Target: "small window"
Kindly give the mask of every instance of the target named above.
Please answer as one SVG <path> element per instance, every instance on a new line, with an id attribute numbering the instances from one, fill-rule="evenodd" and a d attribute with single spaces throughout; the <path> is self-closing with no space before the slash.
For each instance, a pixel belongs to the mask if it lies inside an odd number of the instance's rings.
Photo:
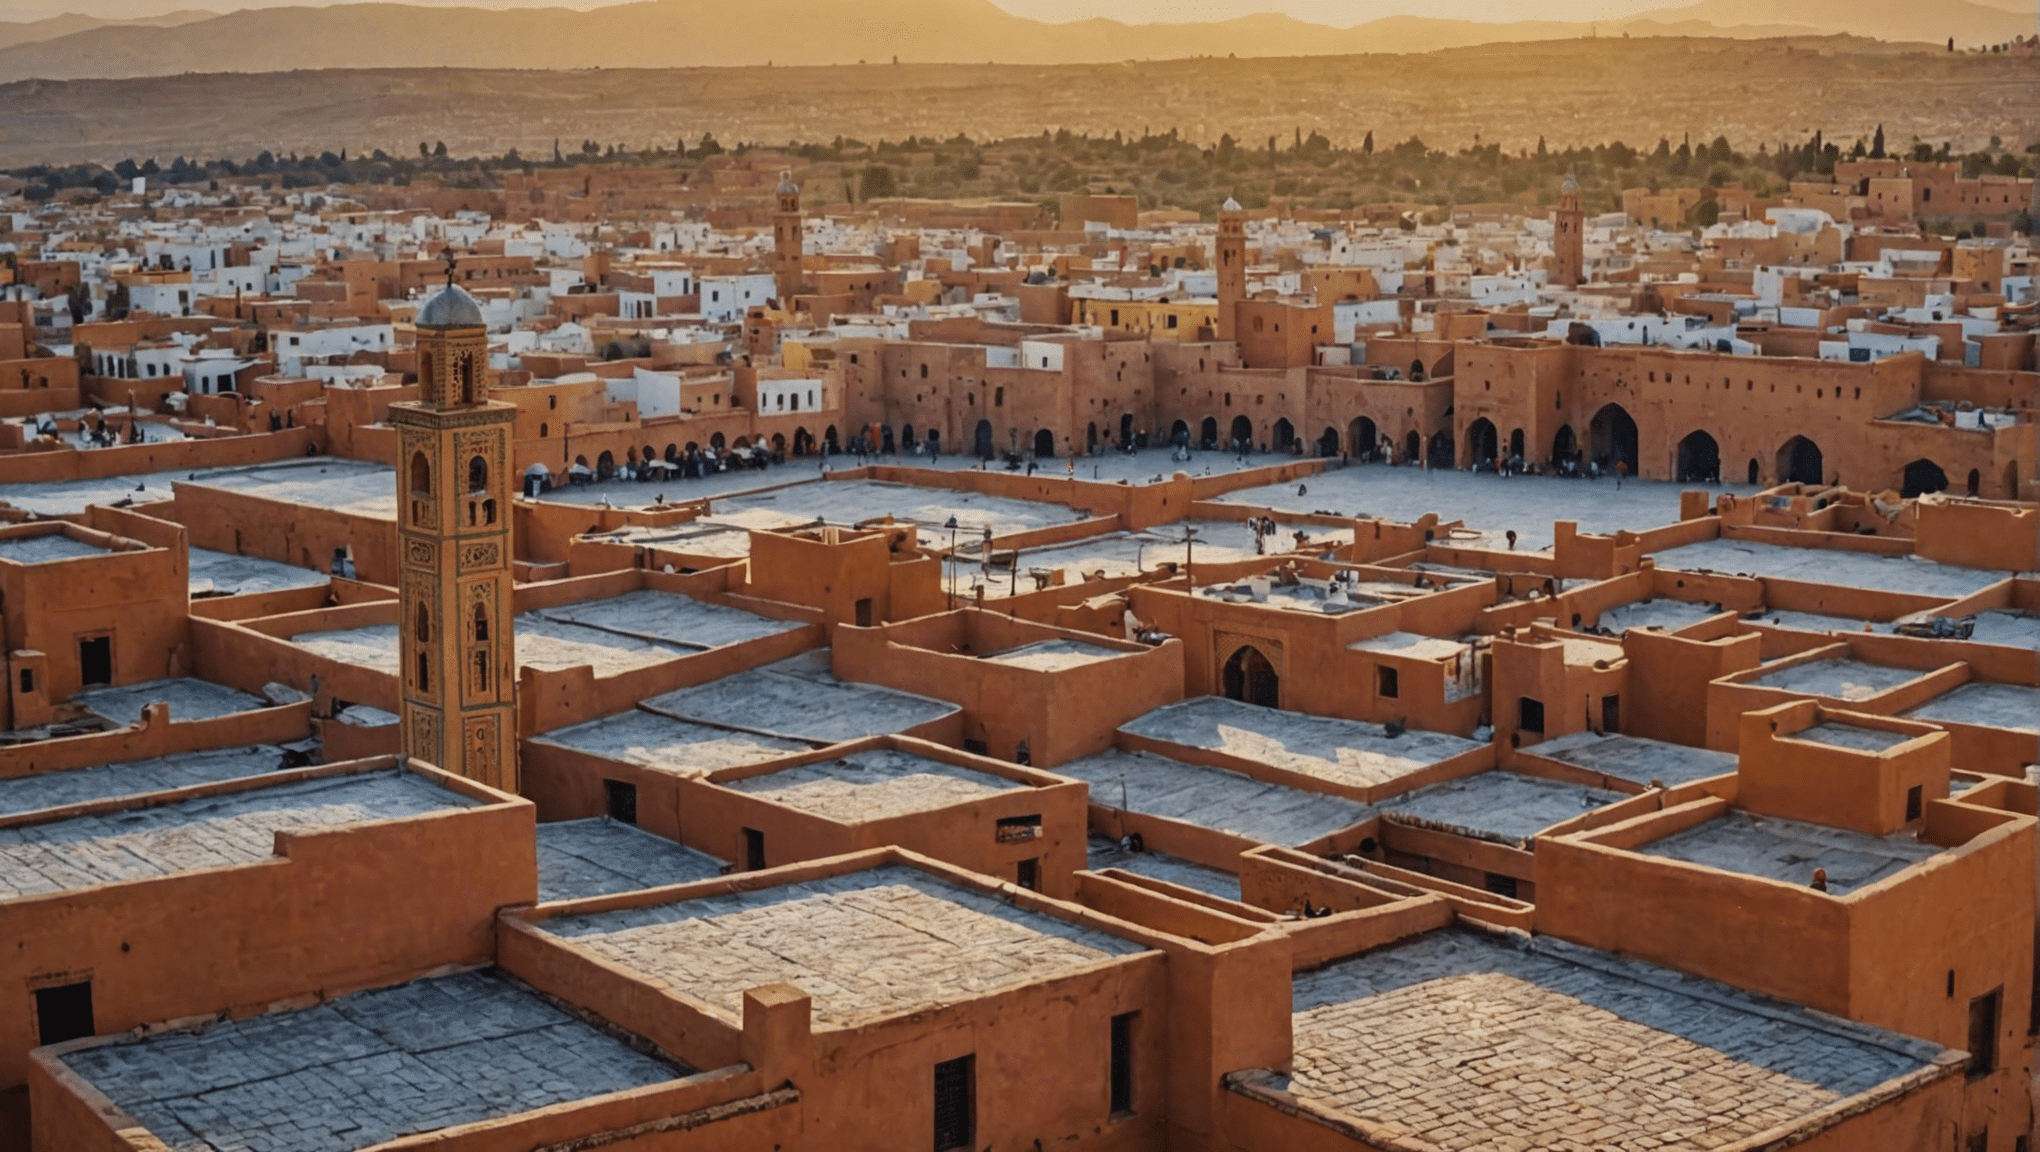
<path id="1" fill-rule="evenodd" d="M 2002 987 L 1970 1000 L 1969 1011 L 1968 1048 L 1970 1055 L 1968 1074 L 1972 1079 L 1987 1075 L 1996 1069 L 1999 1020 L 2002 996 Z"/>
<path id="2" fill-rule="evenodd" d="M 1017 816 L 1000 818 L 996 821 L 995 832 L 995 842 L 1002 843 L 1024 842 L 1039 838 L 1042 834 L 1042 818 L 1039 813 Z"/>
<path id="3" fill-rule="evenodd" d="M 633 825 L 637 824 L 637 788 L 634 783 L 606 778 L 603 782 L 605 794 L 607 814 L 611 819 L 621 823 Z"/>
<path id="4" fill-rule="evenodd" d="M 19 673 L 19 691 L 24 694 L 33 692 L 35 683 L 34 673 L 33 669 L 23 668 Z"/>
<path id="5" fill-rule="evenodd" d="M 1541 701 L 1528 697 L 1521 697 L 1519 701 L 1519 718 L 1518 725 L 1520 729 L 1541 734 L 1545 728 L 1544 706 Z"/>
<path id="6" fill-rule="evenodd" d="M 966 738 L 963 742 L 963 747 L 966 752 L 982 755 L 988 754 L 988 745 L 985 740 Z"/>
<path id="7" fill-rule="evenodd" d="M 1113 1116 L 1130 1115 L 1133 1111 L 1133 1069 L 1135 1024 L 1139 1013 L 1122 1013 L 1111 1017 L 1110 1036 L 1110 1111 Z"/>
<path id="8" fill-rule="evenodd" d="M 934 1068 L 934 1147 L 937 1152 L 948 1152 L 953 1149 L 971 1149 L 974 1144 L 974 1056 L 965 1056 L 936 1064 Z"/>
<path id="9" fill-rule="evenodd" d="M 854 613 L 855 625 L 859 627 L 871 627 L 873 623 L 873 600 L 869 598 L 859 598 L 854 605 Z"/>
<path id="10" fill-rule="evenodd" d="M 1377 692 L 1380 697 L 1389 699 L 1398 698 L 1399 694 L 1399 672 L 1397 668 L 1386 666 L 1378 666 L 1377 671 Z"/>
<path id="11" fill-rule="evenodd" d="M 1601 702 L 1602 728 L 1605 733 L 1620 732 L 1620 694 L 1611 694 L 1603 697 Z"/>
<path id="12" fill-rule="evenodd" d="M 113 679 L 111 652 L 111 637 L 103 635 L 79 640 L 79 659 L 81 683 L 87 687 L 111 684 Z"/>
<path id="13" fill-rule="evenodd" d="M 1989 1152 L 1989 1128 L 1985 1126 L 1969 1136 L 1965 1143 L 1965 1152 Z"/>
<path id="14" fill-rule="evenodd" d="M 1518 897 L 1518 881 L 1516 877 L 1486 871 L 1484 875 L 1484 887 L 1489 893 L 1513 899 Z"/>
<path id="15" fill-rule="evenodd" d="M 1020 887 L 1033 891 L 1040 891 L 1040 858 L 1028 858 L 1018 861 L 1016 872 L 1016 882 Z"/>
<path id="16" fill-rule="evenodd" d="M 1907 823 L 1921 818 L 1923 811 L 1923 786 L 1916 785 L 1907 790 L 1905 819 Z"/>
<path id="17" fill-rule="evenodd" d="M 763 831 L 744 827 L 742 831 L 746 871 L 756 871 L 766 869 L 765 838 Z"/>
<path id="18" fill-rule="evenodd" d="M 51 1045 L 96 1035 L 93 1010 L 91 983 L 86 981 L 37 989 L 34 994 L 39 1045 Z"/>

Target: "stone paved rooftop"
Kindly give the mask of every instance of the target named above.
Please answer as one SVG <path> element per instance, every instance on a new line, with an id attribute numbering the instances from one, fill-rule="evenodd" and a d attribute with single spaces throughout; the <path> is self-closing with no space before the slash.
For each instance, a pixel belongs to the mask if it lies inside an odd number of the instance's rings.
<path id="1" fill-rule="evenodd" d="M 893 749 L 872 749 L 837 759 L 820 761 L 724 783 L 723 787 L 781 804 L 815 816 L 845 823 L 859 823 L 932 810 L 1018 790 L 1023 786 L 1010 780 Z"/>
<path id="2" fill-rule="evenodd" d="M 1294 1073 L 1272 1083 L 1310 1103 L 1340 1112 L 1382 1137 L 1452 1152 L 1525 1149 L 1591 1152 L 1718 1148 L 1758 1134 L 1926 1067 L 1938 1055 L 1931 1045 L 1764 1002 L 1730 988 L 1545 939 L 1536 944 L 1447 930 L 1297 975 L 1293 987 Z"/>
<path id="3" fill-rule="evenodd" d="M 622 762 L 695 777 L 724 768 L 754 764 L 811 749 L 809 743 L 682 721 L 639 709 L 547 732 L 536 738 L 540 743 L 551 743 Z"/>
<path id="4" fill-rule="evenodd" d="M 777 620 L 738 608 L 706 602 L 678 594 L 644 588 L 615 597 L 549 608 L 526 614 L 602 632 L 697 650 L 704 650 L 801 628 L 798 622 Z M 519 617 L 519 628 L 524 626 L 524 617 Z"/>
<path id="5" fill-rule="evenodd" d="M 1091 803 L 1162 817 L 1263 842 L 1293 847 L 1365 821 L 1374 811 L 1355 801 L 1259 781 L 1238 773 L 1186 763 L 1153 754 L 1113 749 L 1054 767 L 1053 773 L 1088 783 Z"/>
<path id="6" fill-rule="evenodd" d="M 0 815 L 8 815 L 105 799 L 277 772 L 284 765 L 285 749 L 265 745 L 202 751 L 0 780 Z"/>
<path id="7" fill-rule="evenodd" d="M 1268 708 L 1216 696 L 1201 696 L 1164 706 L 1123 725 L 1121 731 L 1155 740 L 1216 751 L 1334 783 L 1361 788 L 1390 783 L 1436 763 L 1479 749 L 1481 743 L 1444 733 L 1410 730 L 1390 738 L 1379 725 Z"/>
<path id="8" fill-rule="evenodd" d="M 678 719 L 747 728 L 786 737 L 832 743 L 907 730 L 954 713 L 959 708 L 947 702 L 866 684 L 838 681 L 829 671 L 827 650 L 819 650 L 692 688 L 683 689 L 644 701 L 642 706 Z"/>
<path id="9" fill-rule="evenodd" d="M 1840 722 L 1826 722 L 1798 732 L 1790 733 L 1789 738 L 1841 748 L 1870 752 L 1881 752 L 1913 738 L 1908 734 L 1864 727 Z"/>
<path id="10" fill-rule="evenodd" d="M 1739 540 L 1714 539 L 1681 546 L 1653 554 L 1659 569 L 1699 570 L 1845 586 L 1873 591 L 1894 592 L 1959 599 L 2009 577 L 2006 573 L 1957 567 L 1909 556 L 1888 557 L 1836 549 L 1801 548 Z"/>
<path id="11" fill-rule="evenodd" d="M 2040 734 L 2040 689 L 2018 685 L 1972 682 L 1963 685 L 1904 714 L 1907 719 L 1950 722 L 2006 728 Z"/>
<path id="12" fill-rule="evenodd" d="M 221 595 L 240 595 L 324 585 L 330 580 L 325 573 L 265 559 L 192 547 L 189 551 L 189 585 L 192 596 Z"/>
<path id="13" fill-rule="evenodd" d="M 1810 885 L 1815 869 L 1826 869 L 1829 894 L 1842 895 L 1877 882 L 1937 853 L 1940 848 L 1917 841 L 1906 831 L 1882 838 L 1853 830 L 1732 811 L 1722 816 L 1635 849 L 1646 854 L 1799 885 Z"/>
<path id="14" fill-rule="evenodd" d="M 1081 666 L 1132 654 L 1099 645 L 1061 639 L 1040 641 L 980 657 L 989 662 L 1039 671 L 1052 671 Z"/>
<path id="15" fill-rule="evenodd" d="M 80 514 L 90 504 L 111 504 L 131 495 L 137 502 L 170 499 L 173 495 L 173 482 L 184 481 L 192 474 L 187 472 L 165 472 L 43 482 L 0 484 L 0 502 L 45 517 L 70 516 Z"/>
<path id="16" fill-rule="evenodd" d="M 1736 772 L 1739 760 L 1736 755 L 1631 736 L 1582 731 L 1524 747 L 1526 753 L 1566 763 L 1647 787 L 1655 780 L 1671 788 L 1696 780 Z"/>
<path id="17" fill-rule="evenodd" d="M 40 534 L 0 538 L 0 560 L 18 564 L 36 564 L 109 554 L 109 550 L 97 544 L 78 539 L 57 530 Z"/>
<path id="18" fill-rule="evenodd" d="M 403 770 L 390 770 L 285 783 L 169 805 L 0 829 L 0 900 L 82 889 L 99 885 L 251 863 L 272 857 L 277 830 L 311 829 L 404 818 L 451 808 L 475 807 L 476 802 Z"/>
<path id="19" fill-rule="evenodd" d="M 771 491 L 715 498 L 709 512 L 717 523 L 754 529 L 767 529 L 823 522 L 844 527 L 890 515 L 896 522 L 920 525 L 919 540 L 926 546 L 947 548 L 951 533 L 945 525 L 952 516 L 958 521 L 960 538 L 979 536 L 987 525 L 999 537 L 1077 520 L 1076 510 L 1063 505 L 880 481 L 848 480 L 823 483 L 808 483 Z"/>
<path id="20" fill-rule="evenodd" d="M 1107 837 L 1093 836 L 1089 838 L 1087 868 L 1094 871 L 1113 868 L 1203 892 L 1227 900 L 1240 901 L 1241 891 L 1238 877 L 1234 874 L 1162 853 L 1146 850 L 1138 852 L 1128 851 L 1116 840 Z"/>
<path id="21" fill-rule="evenodd" d="M 1976 614 L 1975 628 L 1972 637 L 1974 642 L 2023 648 L 2040 651 L 2040 613 L 2001 609 L 1991 609 Z"/>
<path id="22" fill-rule="evenodd" d="M 607 817 L 598 818 L 537 824 L 536 833 L 540 902 L 555 902 L 672 885 L 712 878 L 721 874 L 726 862 Z"/>
<path id="23" fill-rule="evenodd" d="M 1781 668 L 1748 681 L 1753 684 L 1812 696 L 1849 701 L 1864 700 L 1919 678 L 1925 673 L 1915 670 L 1872 664 L 1850 659 L 1813 661 Z"/>
<path id="24" fill-rule="evenodd" d="M 595 676 L 612 676 L 689 655 L 698 649 L 588 628 L 533 613 L 523 613 L 514 619 L 514 638 L 518 665 L 552 672 L 585 664 L 590 666 Z"/>
<path id="25" fill-rule="evenodd" d="M 393 467 L 331 457 L 201 473 L 195 481 L 177 477 L 177 482 L 213 487 L 282 502 L 299 504 L 353 515 L 395 522 L 396 514 L 396 479 Z"/>
<path id="26" fill-rule="evenodd" d="M 135 724 L 148 704 L 162 702 L 169 704 L 171 721 L 176 722 L 209 719 L 269 707 L 263 698 L 216 683 L 186 677 L 87 690 L 74 695 L 71 700 L 117 725 Z"/>
<path id="27" fill-rule="evenodd" d="M 1497 770 L 1433 784 L 1381 804 L 1382 819 L 1431 828 L 1525 848 L 1543 830 L 1582 813 L 1624 799 L 1624 794 L 1570 783 Z"/>
<path id="28" fill-rule="evenodd" d="M 1793 630 L 1820 633 L 1856 633 L 1865 631 L 1888 632 L 1894 630 L 1891 624 L 1872 621 L 1863 618 L 1838 616 L 1816 613 L 1767 608 L 1757 615 L 1746 617 L 1749 622 Z"/>
<path id="29" fill-rule="evenodd" d="M 505 978 L 474 971 L 350 995 L 312 1007 L 215 1024 L 199 1032 L 171 1032 L 84 1049 L 63 1057 L 68 1068 L 107 1096 L 174 1152 L 349 1152 L 409 1135 L 506 1116 L 680 1078 L 688 1070 L 647 1056 Z"/>
<path id="30" fill-rule="evenodd" d="M 290 637 L 290 643 L 338 663 L 370 669 L 394 676 L 399 674 L 399 639 L 397 625 L 391 623 L 370 625 L 347 629 L 306 632 Z"/>
<path id="31" fill-rule="evenodd" d="M 1597 627 L 1600 631 L 1620 637 L 1633 628 L 1675 632 L 1719 614 L 1723 609 L 1718 605 L 1659 597 L 1625 604 L 1600 613 Z"/>
<path id="32" fill-rule="evenodd" d="M 964 888 L 906 867 L 891 866 L 804 882 L 696 900 L 545 921 L 540 927 L 661 987 L 703 1003 L 728 1023 L 740 1023 L 744 990 L 775 981 L 789 981 L 811 995 L 817 1027 L 839 1028 L 982 997 L 1141 951 L 1141 945 L 1010 904 L 999 897 Z"/>

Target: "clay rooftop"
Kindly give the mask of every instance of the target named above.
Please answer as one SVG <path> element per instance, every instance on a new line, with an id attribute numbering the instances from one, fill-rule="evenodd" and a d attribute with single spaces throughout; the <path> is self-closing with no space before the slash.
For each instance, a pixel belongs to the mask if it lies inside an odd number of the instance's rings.
<path id="1" fill-rule="evenodd" d="M 1088 783 L 1090 804 L 1157 816 L 1266 843 L 1296 847 L 1364 821 L 1374 814 L 1371 808 L 1351 800 L 1260 781 L 1239 773 L 1182 762 L 1149 753 L 1113 749 L 1052 768 L 1055 774 Z"/>
<path id="2" fill-rule="evenodd" d="M 174 476 L 177 482 L 221 489 L 271 500 L 395 522 L 396 509 L 396 481 L 394 469 L 384 465 L 322 456 L 316 459 L 200 473 L 195 481 Z"/>
<path id="3" fill-rule="evenodd" d="M 726 862 L 607 817 L 589 819 L 537 824 L 536 837 L 540 902 L 555 902 L 678 884 L 712 878 L 722 873 Z"/>
<path id="4" fill-rule="evenodd" d="M 847 527 L 889 516 L 896 522 L 918 524 L 922 544 L 946 549 L 951 535 L 945 524 L 953 516 L 958 522 L 958 544 L 989 526 L 997 537 L 1076 521 L 1077 510 L 1063 505 L 872 480 L 805 483 L 772 490 L 713 499 L 709 513 L 718 524 L 757 529 L 791 527 L 819 522 Z"/>
<path id="5" fill-rule="evenodd" d="M 1059 639 L 1041 641 L 985 655 L 980 658 L 988 662 L 1038 671 L 1055 671 L 1113 659 L 1134 654 L 1125 651 L 1080 641 Z"/>
<path id="6" fill-rule="evenodd" d="M 1202 565 L 1250 560 L 1258 555 L 1251 530 L 1244 522 L 1195 520 L 1162 525 L 1141 532 L 1112 532 L 1063 545 L 1021 551 L 1018 593 L 1034 591 L 1030 571 L 1062 569 L 1067 583 L 1077 583 L 1084 575 L 1102 571 L 1107 579 L 1129 577 L 1143 571 L 1152 573 L 1165 562 L 1180 566 L 1193 559 Z M 959 535 L 957 545 L 960 557 L 950 562 L 943 579 L 954 582 L 959 596 L 970 595 L 982 584 L 988 599 L 1006 597 L 1016 589 L 1011 571 L 1003 567 L 987 570 L 973 549 L 980 542 Z M 1352 530 L 1290 524 L 1278 524 L 1277 534 L 1270 538 L 1269 555 L 1295 550 L 1294 532 L 1300 527 L 1308 534 L 1310 553 L 1352 543 Z M 1193 549 L 1185 543 L 1184 528 L 1190 525 L 1199 529 Z M 946 530 L 935 534 L 933 545 L 947 550 L 950 538 Z"/>
<path id="7" fill-rule="evenodd" d="M 265 559 L 192 547 L 189 551 L 189 583 L 192 596 L 225 595 L 242 595 L 324 585 L 330 579 L 325 573 Z"/>
<path id="8" fill-rule="evenodd" d="M 476 802 L 404 770 L 389 770 L 253 786 L 233 792 L 156 807 L 138 808 L 0 829 L 0 899 L 30 896 L 256 862 L 274 856 L 276 832 L 399 819 L 448 809 L 474 807 Z"/>
<path id="9" fill-rule="evenodd" d="M 1358 1128 L 1368 1143 L 1456 1151 L 1493 1148 L 1708 1149 L 1733 1145 L 1879 1088 L 1949 1059 L 1933 1045 L 1749 996 L 1724 986 L 1558 942 L 1442 930 L 1296 976 L 1293 987 L 1294 1072 L 1288 1076 L 1262 1072 L 1234 1078 L 1236 1091 L 1279 1090 Z"/>
<path id="10" fill-rule="evenodd" d="M 816 651 L 724 678 L 711 683 L 668 693 L 643 702 L 642 707 L 682 720 L 743 729 L 790 739 L 830 743 L 905 731 L 958 712 L 955 704 L 872 685 L 840 681 L 830 674 L 827 649 Z"/>
<path id="11" fill-rule="evenodd" d="M 1736 755 L 1631 736 L 1584 731 L 1525 746 L 1523 753 L 1554 760 L 1646 787 L 1654 781 L 1673 788 L 1692 781 L 1735 772 L 1739 763 Z"/>
<path id="12" fill-rule="evenodd" d="M 1970 682 L 1903 714 L 1905 719 L 1950 722 L 1995 727 L 2040 734 L 2040 689 L 2020 685 Z"/>
<path id="13" fill-rule="evenodd" d="M 1380 725 L 1262 707 L 1217 696 L 1200 696 L 1158 708 L 1122 726 L 1123 732 L 1157 741 L 1215 751 L 1357 789 L 1388 784 L 1440 762 L 1486 747 L 1483 743 L 1447 734 L 1412 729 L 1390 738 Z"/>
<path id="14" fill-rule="evenodd" d="M 0 561 L 26 565 L 54 562 L 108 554 L 110 550 L 102 545 L 77 538 L 59 531 L 50 531 L 39 534 L 0 537 Z"/>
<path id="15" fill-rule="evenodd" d="M 1596 628 L 1601 632 L 1617 636 L 1625 635 L 1629 629 L 1655 629 L 1667 632 L 1676 632 L 1719 614 L 1723 609 L 1718 605 L 1685 601 L 1662 597 L 1656 597 L 1623 605 L 1601 612 Z"/>
<path id="16" fill-rule="evenodd" d="M 247 1149 L 265 1152 L 350 1152 L 409 1135 L 506 1116 L 681 1078 L 689 1070 L 648 1056 L 507 979 L 486 971 L 443 976 L 346 996 L 316 1006 L 110 1043 L 69 1053 L 62 1062 L 175 1152 Z"/>
<path id="17" fill-rule="evenodd" d="M 172 722 L 210 719 L 269 707 L 265 699 L 221 684 L 186 677 L 86 690 L 73 696 L 71 701 L 119 726 L 136 723 L 145 707 L 153 703 L 167 703 Z"/>
<path id="18" fill-rule="evenodd" d="M 1541 831 L 1588 811 L 1625 798 L 1622 793 L 1498 770 L 1440 782 L 1382 803 L 1381 818 L 1525 848 Z"/>
<path id="19" fill-rule="evenodd" d="M 1883 556 L 1837 549 L 1800 548 L 1739 540 L 1715 539 L 1681 546 L 1652 554 L 1659 569 L 1696 570 L 1774 578 L 1884 592 L 1893 592 L 1960 599 L 2008 578 L 2006 573 L 1957 567 L 1911 556 Z"/>
<path id="20" fill-rule="evenodd" d="M 639 709 L 555 730 L 534 738 L 537 743 L 553 744 L 624 763 L 697 777 L 719 769 L 759 763 L 811 749 L 811 743 L 685 721 Z"/>
<path id="21" fill-rule="evenodd" d="M 817 1028 L 848 1028 L 1052 979 L 1144 950 L 1139 945 L 901 865 L 880 868 L 727 895 L 544 921 L 538 927 L 667 991 L 696 1000 L 727 1023 L 741 1023 L 744 990 L 781 980 L 810 994 Z"/>
<path id="22" fill-rule="evenodd" d="M 1787 734 L 1789 738 L 1840 748 L 1874 753 L 1886 750 L 1914 738 L 1910 734 L 1871 728 L 1840 722 L 1825 722 L 1803 730 Z"/>
<path id="23" fill-rule="evenodd" d="M 45 517 L 78 515 L 91 504 L 114 504 L 129 496 L 138 502 L 170 499 L 173 495 L 173 483 L 212 475 L 208 472 L 193 473 L 182 471 L 56 481 L 0 484 L 0 502 Z"/>
<path id="24" fill-rule="evenodd" d="M 1151 850 L 1131 851 L 1114 839 L 1095 835 L 1089 838 L 1087 868 L 1094 871 L 1111 868 L 1201 891 L 1223 899 L 1237 901 L 1242 898 L 1239 878 L 1231 873 Z"/>
<path id="25" fill-rule="evenodd" d="M 1853 830 L 1734 811 L 1635 849 L 1646 854 L 1803 886 L 1811 883 L 1815 869 L 1826 869 L 1829 894 L 1841 895 L 1877 882 L 1938 853 L 1938 847 L 1917 841 L 1909 831 L 1882 838 Z"/>
<path id="26" fill-rule="evenodd" d="M 1850 659 L 1827 659 L 1786 666 L 1748 680 L 1750 684 L 1818 697 L 1849 701 L 1864 700 L 1920 678 L 1924 673 L 1915 670 L 1867 663 Z"/>
<path id="27" fill-rule="evenodd" d="M 870 749 L 834 759 L 793 766 L 774 772 L 721 782 L 721 786 L 830 820 L 856 823 L 927 811 L 1022 789 L 1024 785 L 986 772 L 980 772 L 895 749 Z"/>
<path id="28" fill-rule="evenodd" d="M 151 759 L 0 779 L 0 816 L 79 804 L 102 799 L 167 790 L 264 774 L 284 768 L 287 752 L 283 747 L 261 745 L 175 754 Z"/>

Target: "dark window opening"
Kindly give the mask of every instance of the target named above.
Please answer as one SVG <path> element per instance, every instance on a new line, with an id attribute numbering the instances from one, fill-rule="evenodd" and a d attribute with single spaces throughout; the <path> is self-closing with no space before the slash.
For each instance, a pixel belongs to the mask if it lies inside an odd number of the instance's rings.
<path id="1" fill-rule="evenodd" d="M 937 1152 L 972 1148 L 974 1141 L 974 1056 L 965 1056 L 936 1064 L 934 1068 L 934 1147 Z"/>
<path id="2" fill-rule="evenodd" d="M 1111 1019 L 1110 1044 L 1110 1112 L 1115 1115 L 1131 1113 L 1133 1109 L 1133 1034 L 1138 1013 L 1115 1014 Z"/>
<path id="3" fill-rule="evenodd" d="M 963 745 L 965 751 L 973 754 L 984 755 L 988 753 L 988 745 L 985 740 L 965 738 Z"/>
<path id="4" fill-rule="evenodd" d="M 106 635 L 79 640 L 79 657 L 81 681 L 85 687 L 108 685 L 112 683 L 111 637 Z"/>
<path id="5" fill-rule="evenodd" d="M 1989 1131 L 1987 1126 L 1968 1136 L 1965 1145 L 1965 1152 L 1989 1152 Z"/>
<path id="6" fill-rule="evenodd" d="M 765 844 L 765 836 L 761 830 L 746 828 L 742 830 L 744 847 L 745 870 L 752 871 L 762 870 L 766 867 Z"/>
<path id="7" fill-rule="evenodd" d="M 606 800 L 607 816 L 620 823 L 635 825 L 638 821 L 637 814 L 637 788 L 634 783 L 606 778 L 603 782 Z"/>
<path id="8" fill-rule="evenodd" d="M 2002 992 L 2001 987 L 1971 999 L 1969 1008 L 1968 1048 L 1970 1055 L 1968 1074 L 1973 1079 L 1995 1071 L 1997 1057 L 1998 1031 Z"/>
<path id="9" fill-rule="evenodd" d="M 1612 733 L 1620 731 L 1620 699 L 1619 694 L 1612 694 L 1603 697 L 1601 703 L 1603 732 Z"/>
<path id="10" fill-rule="evenodd" d="M 97 1033 L 94 1023 L 91 983 L 87 981 L 38 989 L 34 992 L 39 1044 L 45 1046 L 93 1036 Z"/>
<path id="11" fill-rule="evenodd" d="M 1513 899 L 1518 896 L 1518 881 L 1516 877 L 1490 872 L 1484 874 L 1485 890 L 1493 894 Z"/>
<path id="12" fill-rule="evenodd" d="M 995 842 L 1001 843 L 1026 841 L 1038 838 L 1042 835 L 1042 818 L 1038 813 L 1018 816 L 1000 818 L 996 821 Z"/>
<path id="13" fill-rule="evenodd" d="M 871 627 L 873 623 L 873 602 L 871 598 L 860 598 L 855 602 L 854 609 L 855 625 L 859 627 Z"/>
<path id="14" fill-rule="evenodd" d="M 1399 694 L 1399 673 L 1397 669 L 1385 666 L 1377 668 L 1378 696 L 1385 698 L 1397 698 Z"/>
<path id="15" fill-rule="evenodd" d="M 19 690 L 23 693 L 30 693 L 34 691 L 34 670 L 23 668 L 19 674 Z"/>
<path id="16" fill-rule="evenodd" d="M 1519 701 L 1519 716 L 1518 727 L 1526 731 L 1542 733 L 1545 727 L 1544 706 L 1541 701 L 1528 697 L 1522 697 Z"/>
<path id="17" fill-rule="evenodd" d="M 1018 861 L 1016 873 L 1016 882 L 1020 887 L 1033 891 L 1040 891 L 1040 858 L 1028 858 Z"/>
<path id="18" fill-rule="evenodd" d="M 1923 786 L 1916 785 L 1907 790 L 1905 820 L 1909 822 L 1921 819 L 1923 808 Z"/>
<path id="19" fill-rule="evenodd" d="M 429 665 L 429 654 L 421 651 L 417 655 L 416 679 L 418 687 L 421 692 L 429 692 L 431 688 Z"/>

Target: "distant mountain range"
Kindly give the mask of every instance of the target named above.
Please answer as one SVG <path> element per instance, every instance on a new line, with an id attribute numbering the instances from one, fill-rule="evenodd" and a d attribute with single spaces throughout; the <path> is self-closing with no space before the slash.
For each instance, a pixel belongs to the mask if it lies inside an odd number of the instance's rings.
<path id="1" fill-rule="evenodd" d="M 486 9 L 387 3 L 252 9 L 220 15 L 189 11 L 124 23 L 72 15 L 0 27 L 0 80 L 114 78 L 204 73 L 407 67 L 566 69 L 915 62 L 1094 63 L 1231 55 L 1256 57 L 1428 52 L 1480 44 L 1627 35 L 1762 38 L 1847 35 L 1899 42 L 1970 45 L 2003 42 L 2034 30 L 2034 16 L 1962 0 L 1714 0 L 1599 24 L 1541 21 L 1498 24 L 1397 16 L 1342 29 L 1279 15 L 1256 15 L 1206 23 L 1130 24 L 1100 18 L 1053 24 L 1013 15 L 984 0 L 646 0 L 583 11 L 561 8 Z"/>

